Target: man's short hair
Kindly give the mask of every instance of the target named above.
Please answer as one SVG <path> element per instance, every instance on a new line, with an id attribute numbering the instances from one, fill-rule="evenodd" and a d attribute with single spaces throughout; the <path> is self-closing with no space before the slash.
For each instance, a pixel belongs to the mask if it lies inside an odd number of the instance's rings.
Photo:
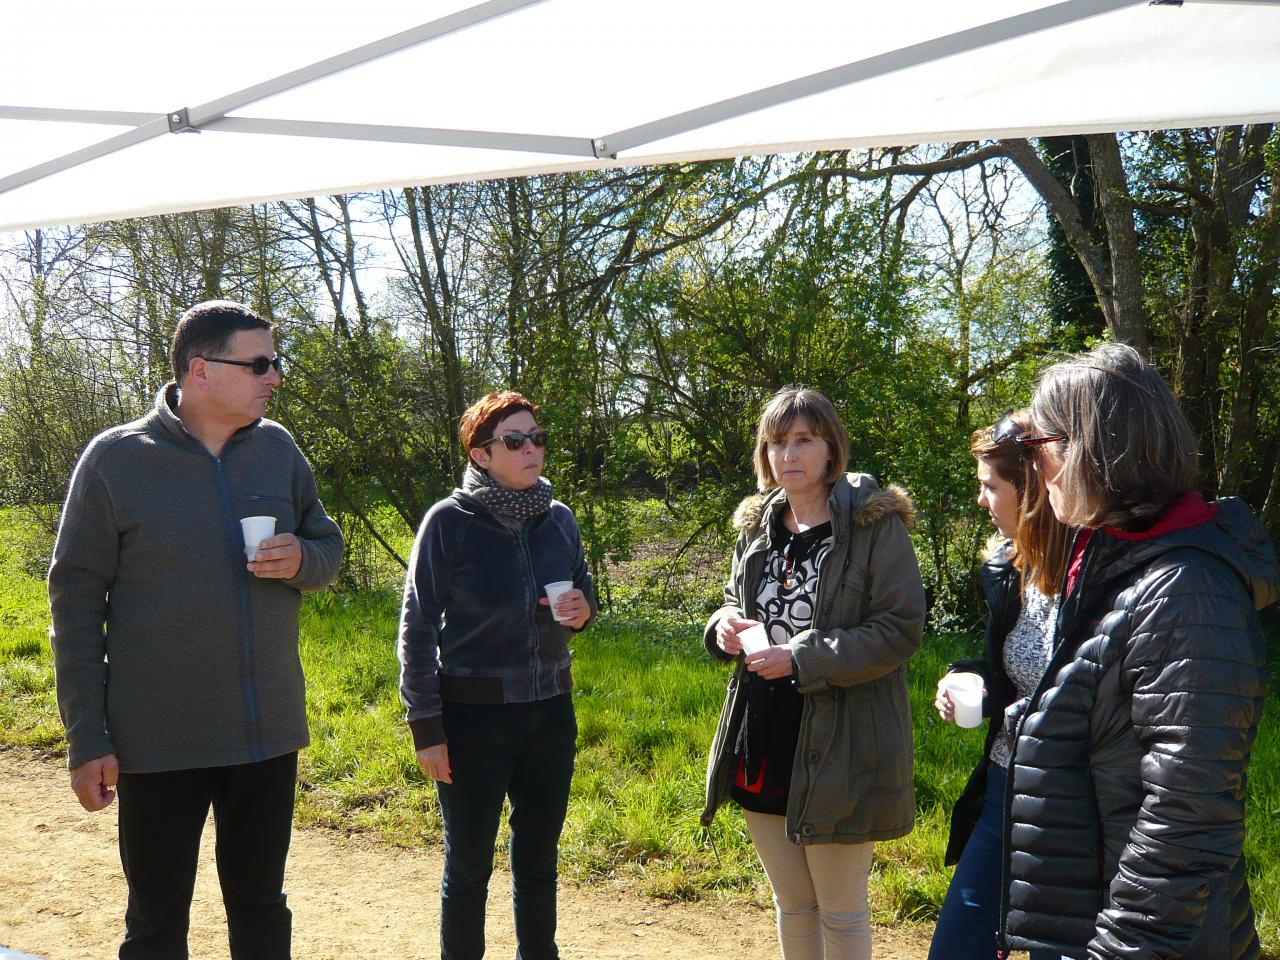
<path id="1" fill-rule="evenodd" d="M 181 381 L 189 370 L 191 361 L 198 357 L 221 357 L 229 350 L 234 334 L 239 331 L 259 329 L 272 330 L 272 325 L 246 305 L 231 300 L 210 300 L 195 305 L 188 309 L 178 321 L 172 343 L 170 357 L 175 380 Z"/>

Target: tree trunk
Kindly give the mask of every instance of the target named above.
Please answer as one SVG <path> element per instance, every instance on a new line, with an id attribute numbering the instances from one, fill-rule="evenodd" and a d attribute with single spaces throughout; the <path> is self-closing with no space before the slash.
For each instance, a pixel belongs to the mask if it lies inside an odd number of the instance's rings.
<path id="1" fill-rule="evenodd" d="M 1088 141 L 1100 206 L 1106 226 L 1110 264 L 1110 283 L 1105 295 L 1110 303 L 1108 323 L 1114 338 L 1132 345 L 1147 357 L 1151 354 L 1151 346 L 1142 294 L 1142 261 L 1138 246 L 1133 204 L 1130 196 L 1117 138 L 1114 134 L 1089 135 Z"/>
<path id="2" fill-rule="evenodd" d="M 1262 351 L 1269 318 L 1276 304 L 1277 280 L 1280 275 L 1280 168 L 1272 171 L 1270 191 L 1261 213 L 1253 227 L 1258 238 L 1256 265 L 1246 276 L 1242 291 L 1244 304 L 1235 345 L 1239 366 L 1239 373 L 1231 400 L 1230 414 L 1223 446 L 1220 492 L 1226 495 L 1238 495 L 1248 479 L 1251 448 L 1256 448 L 1254 443 L 1265 370 L 1265 355 Z M 1275 126 L 1265 125 L 1265 130 L 1250 130 L 1246 138 L 1247 149 L 1256 143 L 1259 162 L 1242 172 L 1247 176 L 1263 172 L 1262 151 Z M 1272 460 L 1272 472 L 1280 473 Z"/>
<path id="3" fill-rule="evenodd" d="M 441 361 L 445 376 L 445 391 L 447 414 L 451 422 L 457 423 L 465 409 L 462 365 L 458 350 L 449 285 L 446 275 L 445 250 L 436 226 L 432 200 L 427 188 L 409 188 L 404 190 L 408 210 L 411 233 L 419 276 L 417 287 Z M 431 254 L 434 270 L 428 260 L 428 252 L 422 227 L 425 223 L 431 246 Z"/>
<path id="4" fill-rule="evenodd" d="M 1116 254 L 1110 255 L 1095 242 L 1078 204 L 1067 187 L 1058 180 L 1026 139 L 1013 139 L 999 141 L 1045 203 L 1050 213 L 1058 223 L 1085 271 L 1109 328 L 1118 339 L 1136 340 L 1145 345 L 1138 347 L 1146 352 L 1149 348 L 1145 322 L 1134 328 L 1133 310 L 1127 308 L 1122 315 L 1113 292 L 1116 286 L 1114 275 Z M 1124 180 L 1122 171 L 1118 181 L 1123 186 Z M 1094 175 L 1103 183 L 1101 172 Z"/>

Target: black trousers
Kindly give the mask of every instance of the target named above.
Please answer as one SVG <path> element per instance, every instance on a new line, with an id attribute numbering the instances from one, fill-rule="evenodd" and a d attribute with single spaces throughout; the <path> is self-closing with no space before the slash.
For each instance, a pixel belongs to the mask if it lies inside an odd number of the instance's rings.
<path id="1" fill-rule="evenodd" d="M 125 920 L 126 934 L 118 955 L 123 960 L 186 960 L 189 919 L 202 831 L 212 804 L 216 827 L 216 861 L 228 924 L 232 960 L 289 960 L 292 920 L 283 891 L 284 870 L 290 840 L 297 769 L 296 751 L 261 763 L 145 774 L 120 774 L 118 785 L 119 848 L 129 893 Z"/>
<path id="2" fill-rule="evenodd" d="M 577 729 L 571 696 L 567 693 L 541 702 L 490 705 L 445 703 L 443 717 L 452 769 L 453 784 L 437 783 L 444 821 L 445 862 L 441 888 L 441 957 L 445 960 L 479 960 L 485 952 L 485 909 L 504 797 L 510 799 L 510 864 L 518 960 L 557 960 L 559 954 L 555 940 L 558 843 L 565 818 L 573 770 Z"/>

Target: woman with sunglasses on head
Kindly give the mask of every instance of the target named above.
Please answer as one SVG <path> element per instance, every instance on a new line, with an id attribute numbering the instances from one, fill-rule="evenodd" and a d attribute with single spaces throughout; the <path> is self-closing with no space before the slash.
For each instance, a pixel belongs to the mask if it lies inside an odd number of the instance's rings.
<path id="1" fill-rule="evenodd" d="M 1071 550 L 1057 625 L 1058 645 L 1018 727 L 1011 760 L 1002 947 L 1050 949 L 1073 959 L 1176 958 L 1183 960 L 1239 960 L 1260 954 L 1243 857 L 1246 774 L 1266 687 L 1265 646 L 1256 613 L 1280 592 L 1280 569 L 1266 533 L 1239 498 L 1207 503 L 1196 490 L 1198 466 L 1195 435 L 1163 379 L 1137 351 L 1123 344 L 1108 344 L 1049 368 L 1040 379 L 1032 402 L 1037 461 L 1058 520 L 1081 529 Z"/>
<path id="2" fill-rule="evenodd" d="M 587 625 L 597 609 L 578 527 L 570 509 L 552 497 L 551 485 L 542 476 L 547 434 L 536 425 L 536 406 L 517 392 L 490 393 L 468 409 L 460 420 L 460 438 L 469 458 L 461 487 L 429 509 L 415 540 L 406 582 L 399 634 L 400 687 L 419 765 L 437 784 L 444 824 L 445 862 L 441 886 L 441 956 L 447 960 L 478 960 L 484 952 L 485 905 L 503 799 L 510 799 L 510 859 L 518 956 L 524 960 L 555 959 L 557 848 L 567 808 L 577 731 L 571 696 L 569 637 Z M 564 581 L 573 583 L 550 607 L 546 587 Z"/>
<path id="3" fill-rule="evenodd" d="M 914 825 L 912 729 L 904 665 L 920 644 L 925 611 L 925 596 L 907 527 L 913 515 L 910 499 L 900 487 L 881 489 L 869 475 L 844 472 L 850 445 L 831 401 L 814 389 L 788 387 L 767 403 L 757 429 L 753 463 L 760 493 L 742 502 L 733 519 L 739 533 L 723 605 L 707 623 L 703 642 L 714 657 L 737 664 L 711 749 L 703 824 L 709 827 L 716 809 L 731 797 L 739 804 L 774 891 L 782 956 L 788 960 L 866 960 L 872 953 L 866 894 L 874 841 L 904 837 Z"/>
<path id="4" fill-rule="evenodd" d="M 995 960 L 1000 906 L 1005 791 L 1012 724 L 1041 678 L 1050 655 L 1055 601 L 1070 542 L 1070 531 L 1055 518 L 1028 449 L 1017 441 L 1030 427 L 1030 410 L 1007 414 L 995 426 L 975 431 L 969 449 L 977 461 L 978 503 L 990 516 L 1003 540 L 980 570 L 979 577 L 989 612 L 982 659 L 955 662 L 939 682 L 935 707 L 944 721 L 953 721 L 956 709 L 946 685 L 953 671 L 981 674 L 985 686 L 984 713 L 989 719 L 983 754 L 954 809 L 945 863 L 957 865 L 933 935 L 929 960 Z M 1052 956 L 1032 951 L 1032 960 L 1048 960 Z"/>

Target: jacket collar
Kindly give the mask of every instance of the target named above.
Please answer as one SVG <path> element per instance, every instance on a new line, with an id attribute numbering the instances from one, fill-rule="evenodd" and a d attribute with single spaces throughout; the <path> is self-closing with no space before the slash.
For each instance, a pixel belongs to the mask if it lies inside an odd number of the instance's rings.
<path id="1" fill-rule="evenodd" d="M 838 478 L 832 488 L 828 503 L 835 539 L 841 544 L 852 526 L 870 526 L 887 516 L 898 515 L 909 528 L 914 524 L 914 505 L 905 489 L 897 485 L 880 488 L 874 478 L 867 474 L 847 473 Z M 768 532 L 773 515 L 786 504 L 786 493 L 781 487 L 745 498 L 734 512 L 733 525 L 740 532 Z"/>
<path id="2" fill-rule="evenodd" d="M 205 449 L 201 443 L 186 429 L 176 411 L 178 405 L 180 390 L 176 382 L 171 381 L 160 388 L 155 399 L 151 418 L 165 437 L 183 446 Z M 238 443 L 250 434 L 264 421 L 260 418 L 234 432 L 228 441 L 229 445 Z"/>
<path id="3" fill-rule="evenodd" d="M 1012 560 L 1013 544 L 1011 539 L 994 540 L 994 549 L 991 549 L 987 558 L 979 568 L 978 575 L 980 585 L 990 601 L 996 589 L 1016 580 L 1018 576 Z"/>
<path id="4" fill-rule="evenodd" d="M 1136 541 L 1156 538 L 1172 532 L 1208 523 L 1213 519 L 1216 512 L 1216 505 L 1208 505 L 1198 491 L 1190 491 L 1171 504 L 1149 529 L 1139 532 L 1128 532 L 1110 527 L 1102 528 L 1109 534 L 1122 540 Z"/>
<path id="5" fill-rule="evenodd" d="M 1258 611 L 1280 598 L 1280 567 L 1275 550 L 1263 526 L 1239 497 L 1218 499 L 1205 507 L 1212 511 L 1209 520 L 1185 526 L 1186 512 L 1178 510 L 1182 521 L 1171 523 L 1164 532 L 1156 532 L 1166 524 L 1164 516 L 1144 539 L 1122 539 L 1104 528 L 1091 545 L 1098 552 L 1088 582 L 1095 584 L 1131 573 L 1134 568 L 1147 566 L 1164 554 L 1176 549 L 1193 548 L 1210 554 L 1236 573 Z"/>

